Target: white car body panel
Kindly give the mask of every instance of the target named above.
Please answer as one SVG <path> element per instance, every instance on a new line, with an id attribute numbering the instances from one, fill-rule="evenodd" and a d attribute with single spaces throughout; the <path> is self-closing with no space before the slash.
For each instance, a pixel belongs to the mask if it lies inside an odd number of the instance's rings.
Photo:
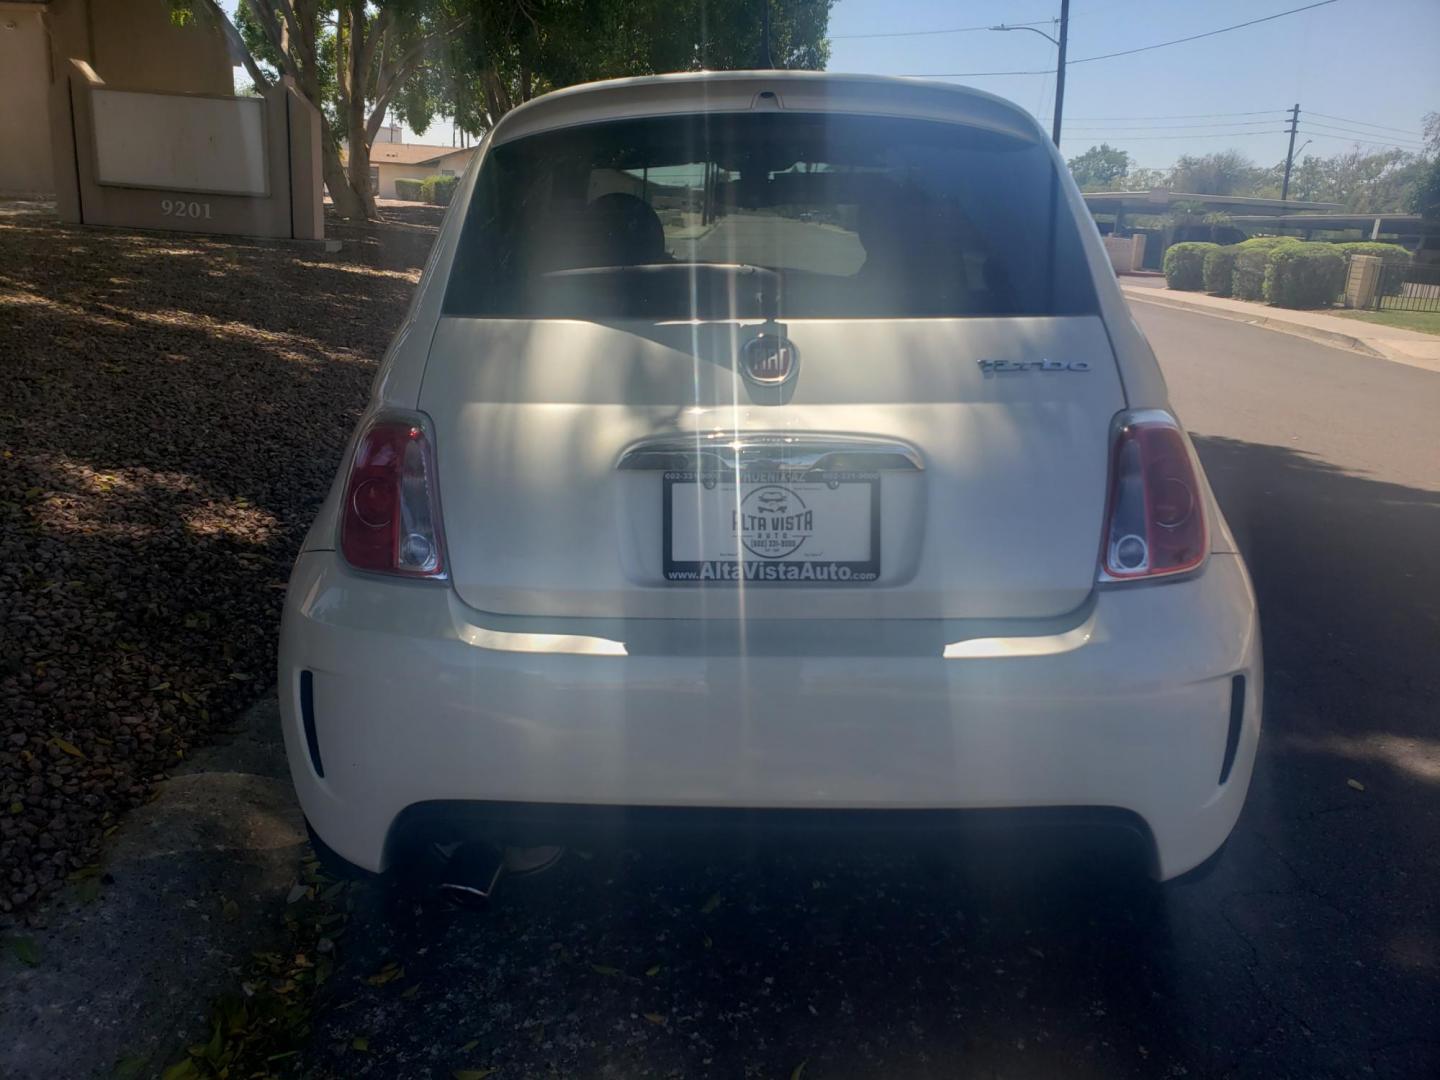
<path id="1" fill-rule="evenodd" d="M 784 321 L 803 365 L 791 400 L 757 403 L 733 370 L 735 347 L 758 325 L 446 317 L 441 312 L 467 208 L 490 148 L 546 131 L 611 119 L 716 110 L 825 111 L 939 120 L 1018 134 L 1050 146 L 1029 114 L 993 96 L 944 84 L 795 72 L 739 72 L 623 80 L 560 91 L 513 110 L 489 134 L 459 187 L 409 311 L 376 376 L 369 411 L 418 410 L 434 429 L 449 580 L 405 581 L 350 570 L 337 550 L 344 467 L 305 542 L 287 596 L 280 651 L 280 699 L 292 772 L 307 817 L 334 851 L 367 870 L 385 869 L 389 831 L 406 808 L 439 800 L 606 805 L 832 809 L 1106 807 L 1136 813 L 1149 829 L 1162 879 L 1188 870 L 1218 849 L 1244 803 L 1261 723 L 1262 665 L 1253 590 L 1202 473 L 1211 557 L 1181 580 L 1096 586 L 1114 415 L 1126 409 L 1169 409 L 1163 378 L 1125 303 L 1088 212 L 1052 146 L 1061 202 L 1077 224 L 1100 315 L 1072 317 Z M 885 478 L 881 580 L 856 588 L 694 588 L 658 578 L 658 474 L 616 469 L 626 451 L 649 440 L 713 434 L 876 437 L 913 445 L 924 469 Z M 1089 370 L 984 374 L 977 360 L 1080 360 Z M 309 732 L 299 690 L 302 675 L 314 681 Z M 1238 728 L 1229 722 L 1235 690 L 1244 698 Z M 324 776 L 307 745 L 317 737 Z"/>

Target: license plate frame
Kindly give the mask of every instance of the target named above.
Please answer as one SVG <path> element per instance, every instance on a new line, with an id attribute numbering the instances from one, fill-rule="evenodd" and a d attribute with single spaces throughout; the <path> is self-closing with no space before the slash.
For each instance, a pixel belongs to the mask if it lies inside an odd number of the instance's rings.
<path id="1" fill-rule="evenodd" d="M 671 470 L 662 473 L 662 576 L 667 584 L 708 584 L 856 586 L 878 582 L 881 566 L 881 479 L 879 471 L 823 470 L 798 475 L 757 468 L 739 472 Z M 708 519 L 711 545 L 723 550 L 698 552 L 694 549 L 706 539 L 693 533 L 706 531 L 703 525 L 685 526 L 678 538 L 675 519 L 677 496 L 686 510 L 699 508 L 702 489 L 712 506 L 731 508 L 730 541 L 716 541 L 714 516 Z M 864 509 L 865 557 L 856 558 L 857 535 L 815 541 L 815 516 L 826 503 L 829 516 L 853 519 Z M 764 519 L 759 529 L 751 528 L 757 518 L 778 508 L 780 512 Z M 676 558 L 676 539 L 688 549 L 684 558 Z M 765 526 L 778 523 L 793 524 L 795 528 L 772 530 Z M 829 557 L 827 548 L 845 557 Z M 698 509 L 697 517 L 702 519 L 707 511 Z"/>

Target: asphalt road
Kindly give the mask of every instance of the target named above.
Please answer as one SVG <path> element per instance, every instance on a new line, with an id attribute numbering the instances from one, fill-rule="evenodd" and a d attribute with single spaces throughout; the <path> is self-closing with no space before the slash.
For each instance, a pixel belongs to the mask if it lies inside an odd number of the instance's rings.
<path id="1" fill-rule="evenodd" d="M 1090 856 L 1031 860 L 1012 850 L 949 865 L 903 855 L 655 849 L 570 858 L 547 876 L 509 883 L 489 910 L 476 914 L 365 893 L 303 1067 L 311 1075 L 449 1077 L 454 1069 L 497 1068 L 496 1077 L 898 1077 L 1415 1077 L 1440 1075 L 1440 457 L 1440 377 L 1237 323 L 1136 304 L 1251 567 L 1261 603 L 1268 666 L 1265 734 L 1249 802 L 1225 855 L 1207 877 L 1156 888 Z M 406 977 L 375 987 L 364 980 L 391 957 L 404 963 Z"/>

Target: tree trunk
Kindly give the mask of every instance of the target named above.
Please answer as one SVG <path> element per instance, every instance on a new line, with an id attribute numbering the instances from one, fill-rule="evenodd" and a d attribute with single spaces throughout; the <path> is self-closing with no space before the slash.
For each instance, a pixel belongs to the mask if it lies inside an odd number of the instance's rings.
<path id="1" fill-rule="evenodd" d="M 359 203 L 361 216 L 372 219 L 378 216 L 378 209 L 370 183 L 370 142 L 367 124 L 365 93 L 368 72 L 365 63 L 366 10 L 365 0 L 350 0 L 347 10 L 341 14 L 342 23 L 348 21 L 348 27 L 341 26 L 345 43 L 342 66 L 336 75 L 342 82 L 341 120 L 345 128 L 348 155 L 347 168 L 351 193 Z"/>
<path id="2" fill-rule="evenodd" d="M 326 187 L 330 194 L 336 214 L 342 218 L 363 219 L 367 217 L 367 207 L 350 186 L 350 181 L 339 155 L 327 130 L 322 130 L 322 169 Z"/>

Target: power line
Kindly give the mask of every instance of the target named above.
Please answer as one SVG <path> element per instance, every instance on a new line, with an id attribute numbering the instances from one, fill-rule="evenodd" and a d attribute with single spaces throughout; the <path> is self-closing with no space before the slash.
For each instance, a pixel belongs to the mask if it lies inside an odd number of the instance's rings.
<path id="1" fill-rule="evenodd" d="M 1076 64 L 1114 58 L 1211 37 L 1231 31 L 1256 25 L 1337 2 L 1337 0 L 1316 0 L 1316 2 L 1297 8 L 1210 31 L 1170 41 L 1074 60 Z"/>
<path id="2" fill-rule="evenodd" d="M 1335 3 L 1338 0 L 1317 0 L 1311 4 L 1240 23 L 1185 37 L 1120 51 L 1067 61 L 1067 66 L 1120 57 L 1194 41 L 1245 28 Z M 993 75 L 1026 75 L 1049 74 L 1049 69 L 1023 71 L 938 73 L 916 75 L 910 77 L 935 78 L 970 77 Z"/>
<path id="3" fill-rule="evenodd" d="M 1370 123 L 1312 111 L 1310 115 L 1361 127 L 1376 128 L 1413 136 L 1417 139 L 1423 138 L 1422 133 L 1411 130 Z"/>
<path id="4" fill-rule="evenodd" d="M 1303 133 L 1316 138 L 1326 138 L 1349 143 L 1381 147 L 1391 149 L 1405 149 L 1402 147 L 1398 147 L 1392 142 L 1376 142 L 1345 135 L 1312 130 L 1308 128 Z"/>
<path id="5" fill-rule="evenodd" d="M 1194 119 L 1213 117 L 1223 117 L 1273 115 L 1277 117 L 1289 111 L 1284 109 L 1271 109 L 1252 111 L 1227 113 L 1179 114 L 1164 116 L 1106 117 L 1076 117 L 1072 119 L 1080 120 L 1103 121 L 1153 120 Z"/>
<path id="6" fill-rule="evenodd" d="M 1307 133 L 1322 134 L 1337 136 L 1353 136 L 1382 141 L 1384 137 L 1377 133 L 1336 127 L 1311 122 L 1306 126 Z M 1422 143 L 1408 142 L 1392 138 L 1388 141 L 1375 143 L 1379 145 L 1385 145 L 1405 149 L 1419 150 L 1423 148 Z"/>
<path id="7" fill-rule="evenodd" d="M 1271 119 L 1256 121 L 1235 121 L 1223 120 L 1206 123 L 1190 124 L 1104 125 L 1087 124 L 1069 125 L 1072 129 L 1108 131 L 1121 131 L 1132 130 L 1139 131 L 1164 129 L 1173 130 L 1215 127 L 1246 127 L 1269 126 L 1276 122 L 1280 122 L 1282 118 L 1277 116 Z"/>
<path id="8" fill-rule="evenodd" d="M 1252 131 L 1173 135 L 1140 135 L 1136 136 L 1120 135 L 1115 137 L 1115 142 L 1146 141 L 1157 139 L 1200 139 L 1241 137 L 1283 135 L 1289 132 L 1284 130 L 1278 132 L 1272 131 Z M 1092 141 L 1100 136 L 1094 135 L 1083 135 L 1080 141 Z"/>
<path id="9" fill-rule="evenodd" d="M 884 32 L 829 35 L 830 40 L 843 40 L 912 37 L 962 33 L 992 30 L 995 24 L 983 25 L 895 32 Z M 1007 24 L 1016 27 L 1026 27 L 1051 25 L 1058 20 L 1048 19 L 1031 22 Z"/>

